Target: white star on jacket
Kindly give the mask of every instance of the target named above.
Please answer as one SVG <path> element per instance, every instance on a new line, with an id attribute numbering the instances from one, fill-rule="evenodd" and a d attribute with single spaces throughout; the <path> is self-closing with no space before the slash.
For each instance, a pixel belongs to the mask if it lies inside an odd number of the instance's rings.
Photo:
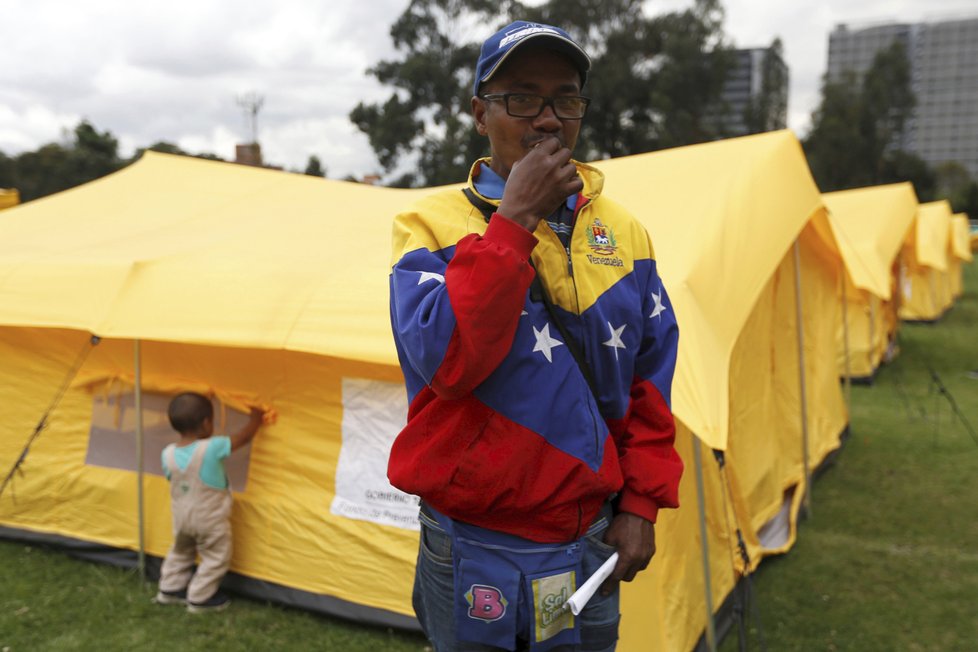
<path id="1" fill-rule="evenodd" d="M 541 351 L 548 361 L 552 364 L 552 358 L 551 349 L 563 345 L 563 343 L 551 337 L 549 329 L 549 323 L 546 323 L 542 330 L 537 330 L 534 325 L 533 329 L 536 341 L 533 352 Z"/>
<path id="2" fill-rule="evenodd" d="M 611 336 L 609 340 L 602 343 L 605 345 L 613 348 L 616 359 L 618 361 L 618 349 L 622 349 L 626 348 L 624 343 L 621 338 L 621 335 L 627 324 L 624 324 L 617 329 L 612 326 L 610 322 L 606 322 L 608 326 Z"/>
<path id="3" fill-rule="evenodd" d="M 420 271 L 420 277 L 418 281 L 418 286 L 430 280 L 435 280 L 440 283 L 444 283 L 445 279 L 443 275 L 434 272 Z"/>
<path id="4" fill-rule="evenodd" d="M 650 318 L 655 317 L 661 317 L 661 313 L 667 309 L 662 302 L 662 293 L 660 288 L 660 293 L 652 293 L 651 295 L 655 303 L 653 311 L 649 316 Z"/>

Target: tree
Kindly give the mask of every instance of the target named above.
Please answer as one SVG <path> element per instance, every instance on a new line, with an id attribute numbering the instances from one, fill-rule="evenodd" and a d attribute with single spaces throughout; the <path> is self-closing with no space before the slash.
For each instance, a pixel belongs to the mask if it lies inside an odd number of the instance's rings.
<path id="1" fill-rule="evenodd" d="M 98 132 L 88 121 L 83 120 L 74 128 L 72 141 L 64 143 L 49 143 L 32 152 L 25 152 L 9 160 L 12 164 L 0 169 L 0 186 L 17 187 L 23 201 L 28 201 L 96 179 L 119 169 L 125 164 L 118 156 L 118 142 L 110 132 Z"/>
<path id="2" fill-rule="evenodd" d="M 305 169 L 303 174 L 318 177 L 326 177 L 326 171 L 323 167 L 319 158 L 314 155 L 310 155 Z"/>
<path id="3" fill-rule="evenodd" d="M 719 96 L 730 60 L 721 32 L 723 14 L 718 0 L 697 0 L 691 9 L 653 18 L 644 15 L 641 0 L 610 0 L 598 4 L 589 0 L 551 0 L 532 8 L 514 0 L 414 0 L 390 29 L 395 48 L 405 53 L 402 60 L 381 62 L 367 72 L 396 90 L 384 103 L 358 105 L 349 117 L 367 137 L 386 173 L 402 173 L 392 185 L 435 185 L 463 180 L 473 159 L 487 154 L 487 142 L 475 132 L 471 117 L 472 73 L 482 37 L 516 18 L 561 25 L 592 54 L 592 69 L 584 93 L 592 98 L 592 109 L 582 126 L 576 157 L 584 160 L 642 152 L 665 147 L 709 140 L 715 135 L 705 119 L 709 108 Z"/>
<path id="4" fill-rule="evenodd" d="M 692 8 L 651 19 L 651 24 L 658 41 L 652 41 L 653 50 L 649 53 L 655 66 L 647 82 L 650 88 L 655 139 L 649 150 L 706 142 L 720 135 L 710 118 L 714 108 L 719 102 L 725 81 L 733 62 L 733 55 L 722 34 L 723 9 L 718 0 L 696 0 Z"/>
<path id="5" fill-rule="evenodd" d="M 169 154 L 187 156 L 208 160 L 225 161 L 225 159 L 213 153 L 199 153 L 195 154 L 184 150 L 177 145 L 166 141 L 159 141 L 145 148 L 137 148 L 134 155 L 129 162 L 134 162 L 140 158 L 146 150 L 151 151 Z"/>
<path id="6" fill-rule="evenodd" d="M 482 0 L 413 0 L 389 30 L 396 50 L 405 52 L 404 60 L 383 61 L 367 71 L 382 83 L 394 87 L 394 93 L 382 104 L 358 104 L 350 114 L 351 121 L 366 134 L 384 170 L 393 172 L 405 156 L 417 155 L 414 170 L 405 172 L 392 185 L 435 185 L 460 181 L 465 175 L 467 162 L 485 153 L 485 145 L 474 129 L 470 115 L 471 69 L 478 56 L 479 45 L 463 37 L 465 24 L 491 24 L 497 17 L 509 15 L 511 6 L 519 3 Z"/>
<path id="7" fill-rule="evenodd" d="M 820 189 L 826 191 L 867 185 L 869 181 L 865 173 L 865 147 L 859 129 L 861 105 L 861 95 L 855 74 L 848 70 L 839 81 L 823 81 L 822 98 L 812 117 L 813 127 L 804 142 L 804 149 L 813 175 Z"/>
<path id="8" fill-rule="evenodd" d="M 950 161 L 941 164 L 934 170 L 937 196 L 947 198 L 951 204 L 954 212 L 966 212 L 973 219 L 978 219 L 978 183 L 972 179 L 966 167 L 960 163 L 954 161 Z"/>
<path id="9" fill-rule="evenodd" d="M 838 81 L 823 81 L 822 100 L 812 117 L 813 127 L 803 145 L 812 171 L 821 190 L 826 191 L 907 180 L 913 181 L 921 198 L 933 192 L 934 178 L 925 162 L 915 155 L 903 150 L 906 128 L 916 102 L 911 86 L 910 65 L 903 42 L 895 41 L 891 46 L 878 52 L 861 81 L 853 71 L 846 71 Z"/>
<path id="10" fill-rule="evenodd" d="M 68 188 L 99 178 L 117 170 L 125 164 L 118 156 L 118 141 L 109 131 L 99 132 L 88 120 L 82 120 L 74 130 L 74 146 L 67 150 L 68 171 L 61 178 Z"/>
<path id="11" fill-rule="evenodd" d="M 14 160 L 9 157 L 0 150 L 0 188 L 13 188 L 16 184 L 15 178 L 16 164 Z"/>
<path id="12" fill-rule="evenodd" d="M 862 107 L 860 128 L 868 148 L 869 163 L 874 163 L 877 167 L 874 179 L 881 183 L 885 180 L 882 173 L 888 153 L 902 148 L 906 127 L 916 104 L 916 99 L 911 86 L 910 64 L 904 44 L 898 40 L 889 47 L 878 52 L 863 81 Z"/>
<path id="13" fill-rule="evenodd" d="M 923 202 L 932 201 L 938 198 L 935 174 L 928 164 L 920 157 L 912 153 L 902 150 L 897 150 L 887 153 L 882 162 L 879 176 L 871 184 L 881 184 L 908 181 L 913 184 L 918 199 Z"/>
<path id="14" fill-rule="evenodd" d="M 966 212 L 971 220 L 978 220 L 978 182 L 973 181 L 967 187 L 958 203 L 952 203 L 952 206 L 956 212 Z"/>

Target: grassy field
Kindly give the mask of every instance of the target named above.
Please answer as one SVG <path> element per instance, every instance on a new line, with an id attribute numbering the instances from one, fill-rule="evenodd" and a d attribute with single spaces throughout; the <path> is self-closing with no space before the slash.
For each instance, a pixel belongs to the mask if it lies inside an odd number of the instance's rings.
<path id="1" fill-rule="evenodd" d="M 276 651 L 331 651 L 374 652 L 378 651 L 417 652 L 426 649 L 426 642 L 420 635 L 363 626 L 233 596 L 232 606 L 224 613 L 192 615 L 179 606 L 158 606 L 151 602 L 156 586 L 142 582 L 134 572 L 73 559 L 61 553 L 9 542 L 0 543 L 0 652 L 83 651 Z"/>
<path id="2" fill-rule="evenodd" d="M 965 268 L 965 293 L 943 320 L 933 325 L 904 324 L 900 333 L 901 355 L 881 370 L 873 386 L 853 387 L 852 436 L 837 460 L 813 485 L 812 516 L 801 524 L 797 545 L 785 556 L 764 561 L 755 577 L 755 614 L 768 650 L 933 651 L 972 651 L 978 649 L 978 443 L 953 413 L 950 400 L 938 391 L 928 369 L 933 369 L 973 428 L 978 428 L 978 380 L 969 377 L 967 372 L 978 369 L 978 263 Z M 749 644 L 751 650 L 761 650 L 756 618 L 752 618 Z M 720 648 L 725 652 L 738 650 L 737 632 L 732 632 Z"/>
<path id="3" fill-rule="evenodd" d="M 881 371 L 874 386 L 853 388 L 852 436 L 843 452 L 813 487 L 811 517 L 801 524 L 797 545 L 787 556 L 765 560 L 754 580 L 754 605 L 747 639 L 751 650 L 759 650 L 762 633 L 767 650 L 944 651 L 978 650 L 978 444 L 952 414 L 949 400 L 936 389 L 927 367 L 932 367 L 970 422 L 978 428 L 978 381 L 966 375 L 978 367 L 978 264 L 966 267 L 966 292 L 952 311 L 937 325 L 905 325 L 901 332 L 902 355 Z M 252 650 L 423 651 L 427 646 L 421 636 L 364 626 L 240 598 L 223 614 L 192 617 L 179 608 L 151 605 L 154 587 L 140 581 L 132 572 L 71 559 L 62 554 L 18 543 L 0 542 L 0 652 L 28 652 L 52 650 Z M 724 651 L 737 650 L 737 632 L 733 630 L 721 646 Z"/>

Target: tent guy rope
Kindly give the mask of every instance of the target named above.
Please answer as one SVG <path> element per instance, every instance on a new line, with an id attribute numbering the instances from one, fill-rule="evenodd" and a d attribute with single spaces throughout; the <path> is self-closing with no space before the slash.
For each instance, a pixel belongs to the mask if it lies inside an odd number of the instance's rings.
<path id="1" fill-rule="evenodd" d="M 0 497 L 15 475 L 19 471 L 29 452 L 31 446 L 47 425 L 50 414 L 58 405 L 75 377 L 79 371 L 93 348 L 99 344 L 101 338 L 93 334 L 79 353 L 54 397 L 37 424 L 22 451 L 0 485 Z"/>

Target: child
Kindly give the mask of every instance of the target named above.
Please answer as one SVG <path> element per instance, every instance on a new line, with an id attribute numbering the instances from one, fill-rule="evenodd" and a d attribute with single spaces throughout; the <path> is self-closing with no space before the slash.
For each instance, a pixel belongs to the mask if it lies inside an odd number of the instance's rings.
<path id="1" fill-rule="evenodd" d="M 208 397 L 188 391 L 177 396 L 169 404 L 168 417 L 172 426 L 181 436 L 180 442 L 163 448 L 162 466 L 171 486 L 174 541 L 162 564 L 158 593 L 155 600 L 158 604 L 186 604 L 190 613 L 224 610 L 231 600 L 217 589 L 229 566 L 232 547 L 230 517 L 232 500 L 223 459 L 252 440 L 262 422 L 264 412 L 252 407 L 248 423 L 235 435 L 213 437 L 213 406 Z M 192 569 L 198 553 L 202 559 L 195 573 Z"/>

